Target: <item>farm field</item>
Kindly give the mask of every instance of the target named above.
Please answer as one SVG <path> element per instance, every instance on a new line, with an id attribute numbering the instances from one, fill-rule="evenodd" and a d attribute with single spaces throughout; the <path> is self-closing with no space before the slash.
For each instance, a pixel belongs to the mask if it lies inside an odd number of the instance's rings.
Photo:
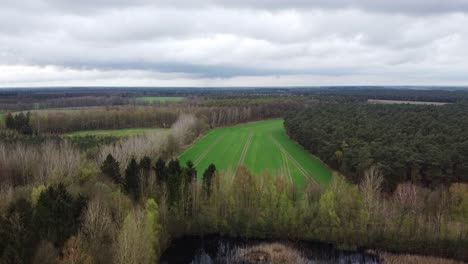
<path id="1" fill-rule="evenodd" d="M 147 133 L 169 133 L 170 129 L 158 128 L 128 128 L 130 129 L 126 129 L 104 130 L 89 130 L 77 131 L 66 134 L 68 136 L 114 136 L 121 137 L 135 135 L 139 135 Z"/>
<path id="2" fill-rule="evenodd" d="M 444 105 L 449 103 L 441 102 L 435 102 L 417 101 L 411 101 L 393 100 L 383 100 L 369 99 L 366 101 L 370 104 L 404 104 L 423 105 Z"/>
<path id="3" fill-rule="evenodd" d="M 201 177 L 205 169 L 212 163 L 216 164 L 217 169 L 232 174 L 238 165 L 242 164 L 249 168 L 253 173 L 257 174 L 267 170 L 274 174 L 281 173 L 287 175 L 297 186 L 304 187 L 309 181 L 313 181 L 322 184 L 328 183 L 331 179 L 331 170 L 319 160 L 311 155 L 303 148 L 288 137 L 284 129 L 282 119 L 275 119 L 228 127 L 214 129 L 183 152 L 179 157 L 180 161 L 184 164 L 189 160 L 193 161 L 198 173 L 198 177 Z"/>
<path id="4" fill-rule="evenodd" d="M 179 102 L 184 100 L 186 98 L 182 97 L 161 97 L 149 96 L 147 97 L 137 97 L 137 100 L 139 100 L 150 103 L 161 102 L 161 103 L 170 102 Z"/>

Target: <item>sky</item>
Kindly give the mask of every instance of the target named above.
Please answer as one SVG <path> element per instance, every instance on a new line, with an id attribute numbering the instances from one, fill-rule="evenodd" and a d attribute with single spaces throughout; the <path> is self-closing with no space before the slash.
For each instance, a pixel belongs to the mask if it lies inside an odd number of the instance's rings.
<path id="1" fill-rule="evenodd" d="M 0 13 L 0 87 L 87 86 L 312 86 L 338 85 L 468 85 L 468 0 L 224 0 L 1 0 Z"/>

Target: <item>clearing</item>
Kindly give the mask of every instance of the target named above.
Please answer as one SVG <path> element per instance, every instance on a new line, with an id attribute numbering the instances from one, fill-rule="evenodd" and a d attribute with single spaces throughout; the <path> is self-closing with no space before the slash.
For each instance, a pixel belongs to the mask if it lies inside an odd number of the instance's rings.
<path id="1" fill-rule="evenodd" d="M 331 179 L 331 170 L 319 160 L 309 153 L 301 146 L 289 138 L 285 132 L 282 119 L 275 119 L 271 120 L 261 121 L 229 127 L 217 128 L 212 130 L 205 136 L 193 144 L 178 157 L 184 165 L 188 160 L 192 160 L 198 171 L 198 177 L 201 177 L 204 171 L 210 163 L 214 163 L 219 171 L 234 172 L 238 165 L 242 164 L 251 170 L 253 173 L 258 174 L 267 170 L 274 174 L 281 173 L 291 177 L 291 179 L 297 186 L 304 187 L 310 180 L 320 184 L 328 183 Z"/>

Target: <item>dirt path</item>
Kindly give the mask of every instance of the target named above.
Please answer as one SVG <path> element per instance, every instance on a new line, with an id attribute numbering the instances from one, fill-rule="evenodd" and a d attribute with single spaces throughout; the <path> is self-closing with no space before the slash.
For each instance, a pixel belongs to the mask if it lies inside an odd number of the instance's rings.
<path id="1" fill-rule="evenodd" d="M 314 183 L 317 183 L 316 179 L 305 170 L 294 158 L 272 135 L 270 135 L 270 137 L 272 140 L 277 146 L 291 161 L 305 177 L 312 179 Z"/>

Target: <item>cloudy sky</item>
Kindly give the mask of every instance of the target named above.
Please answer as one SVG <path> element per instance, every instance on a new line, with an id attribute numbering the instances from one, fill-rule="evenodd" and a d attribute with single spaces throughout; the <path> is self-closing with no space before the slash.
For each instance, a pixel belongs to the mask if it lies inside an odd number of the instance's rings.
<path id="1" fill-rule="evenodd" d="M 254 86 L 340 85 L 468 85 L 468 0 L 210 0 L 1 0 L 0 13 L 0 87 L 39 86 L 82 86 L 86 85 L 121 86 Z"/>

